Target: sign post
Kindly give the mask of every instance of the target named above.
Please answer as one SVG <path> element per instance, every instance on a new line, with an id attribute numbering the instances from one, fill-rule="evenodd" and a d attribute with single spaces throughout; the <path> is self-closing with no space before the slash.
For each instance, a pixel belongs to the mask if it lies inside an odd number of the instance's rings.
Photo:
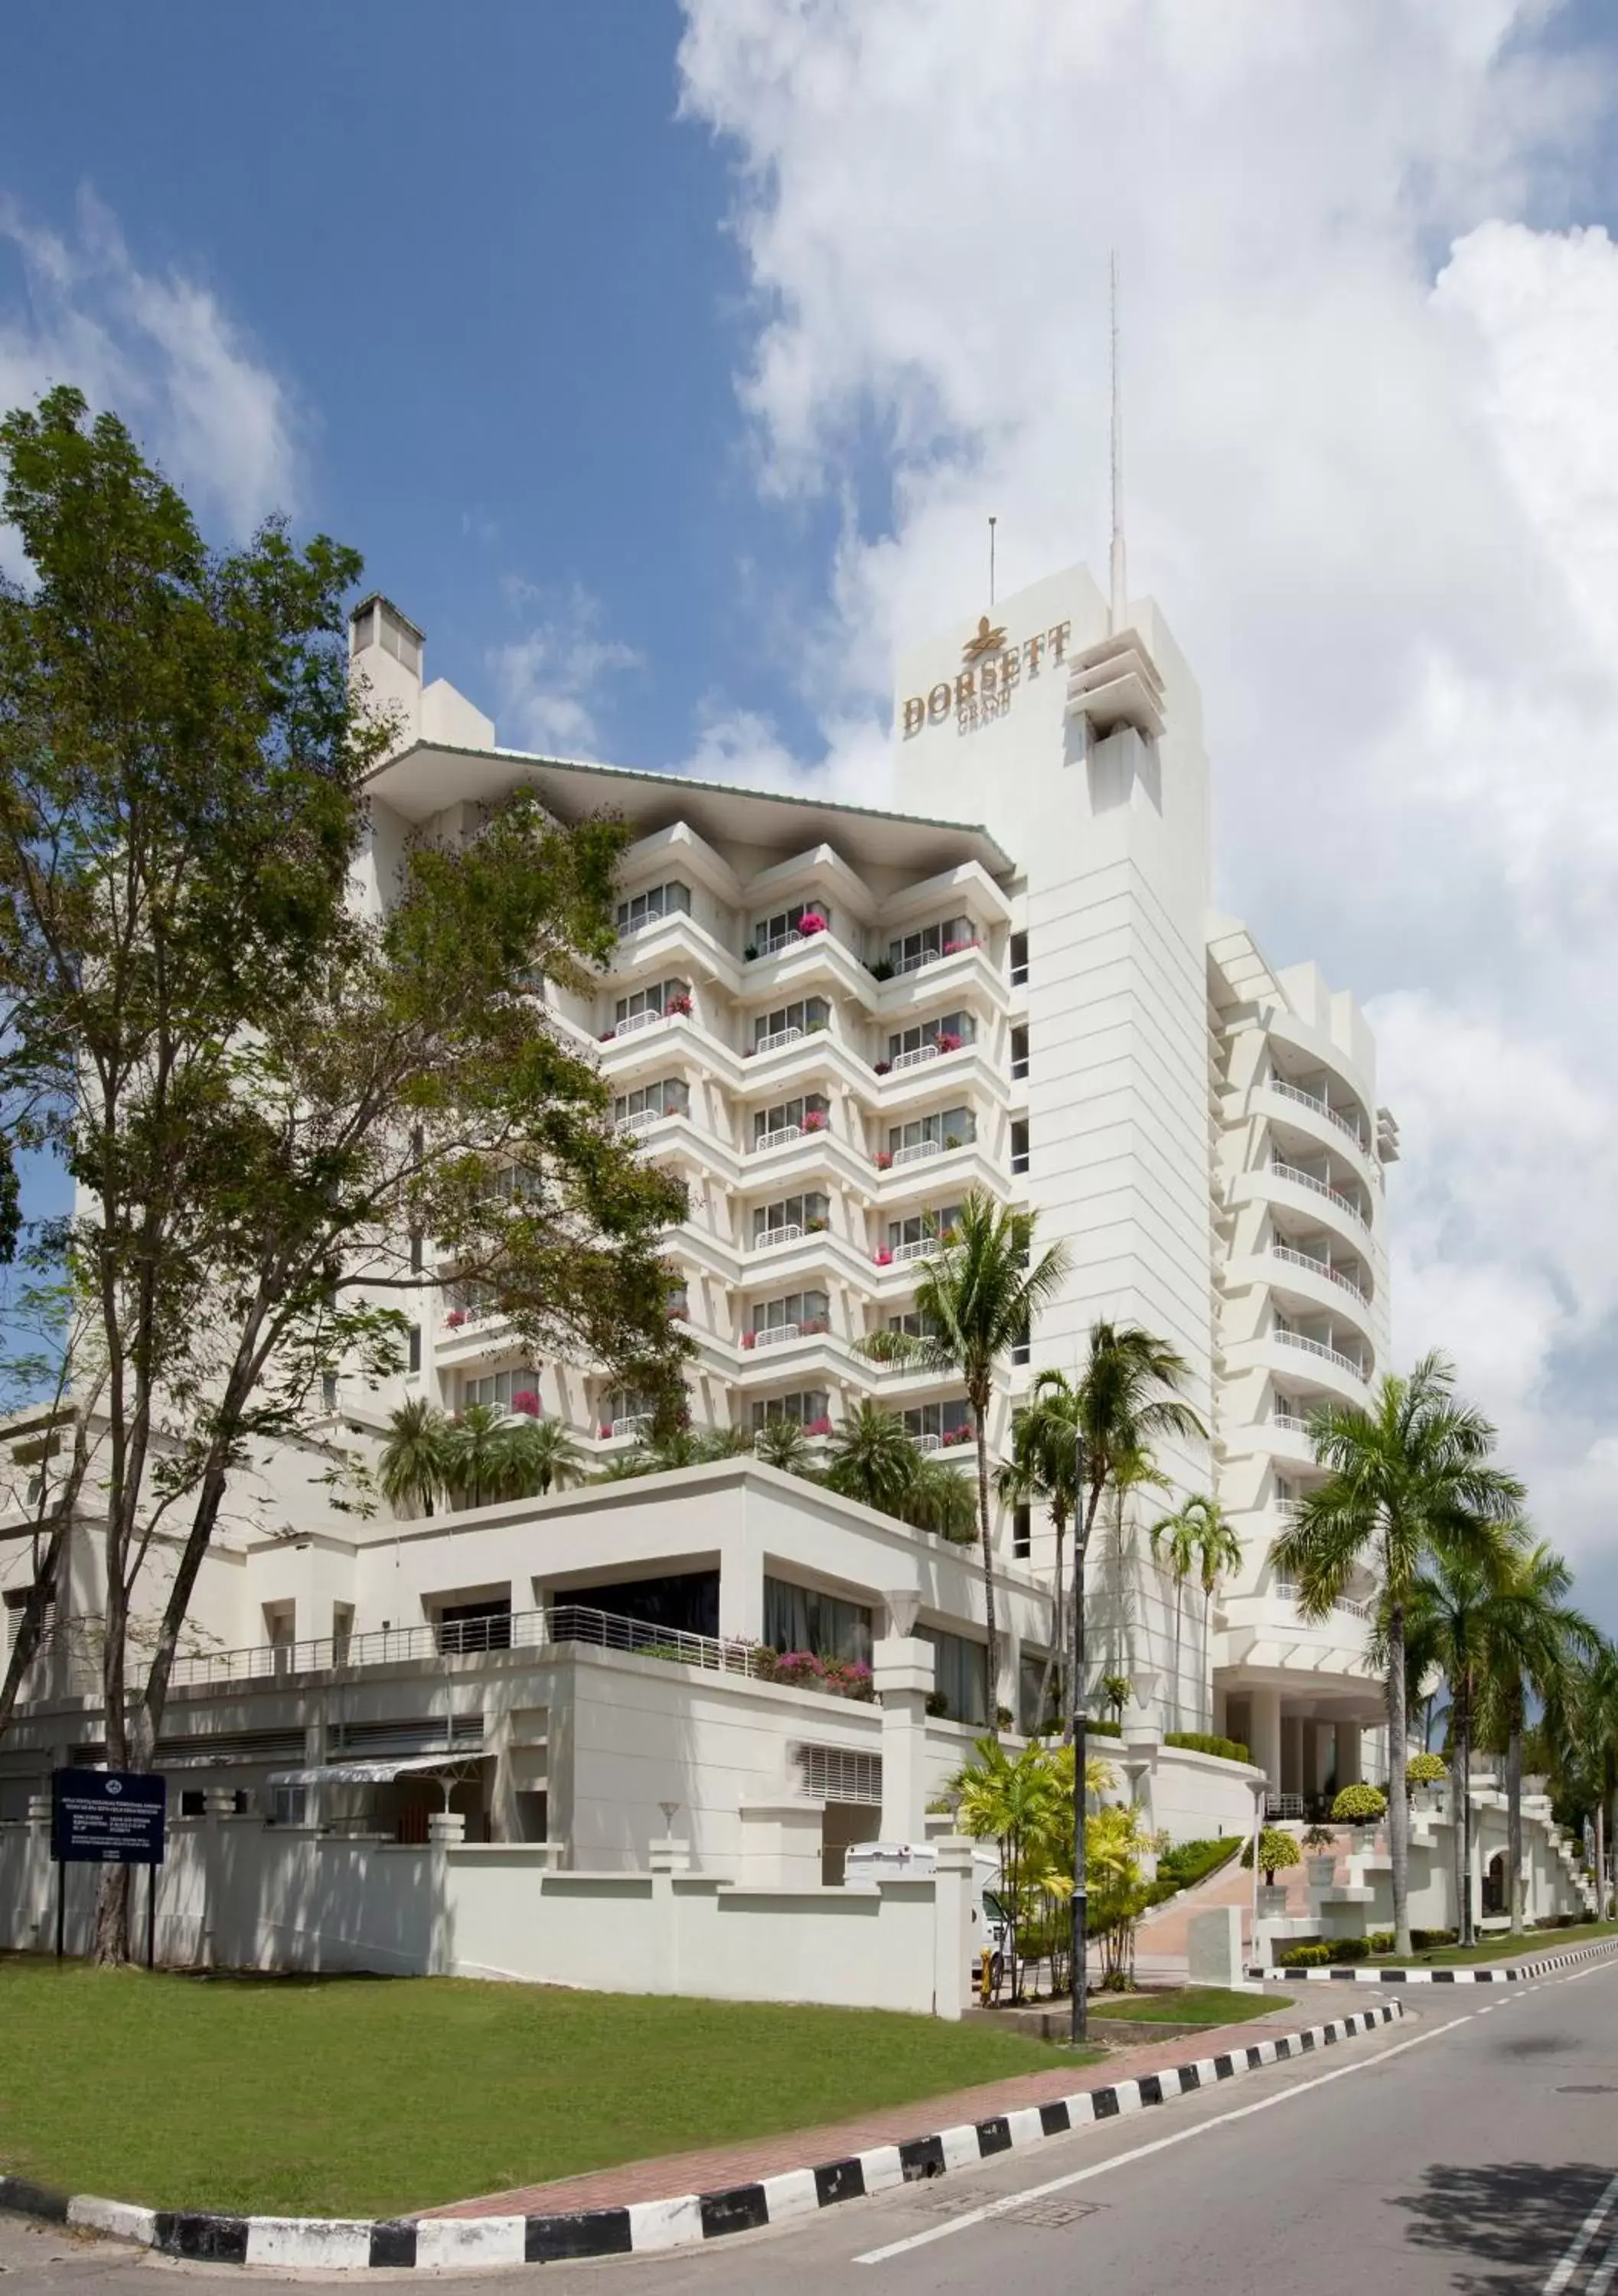
<path id="1" fill-rule="evenodd" d="M 65 1867 L 74 1863 L 144 1865 L 149 1868 L 147 1917 L 147 1965 L 154 1959 L 156 1869 L 165 1857 L 167 1781 L 160 1775 L 86 1768 L 60 1768 L 52 1774 L 52 1857 L 57 1866 L 56 1958 L 62 1958 L 65 1925 Z"/>

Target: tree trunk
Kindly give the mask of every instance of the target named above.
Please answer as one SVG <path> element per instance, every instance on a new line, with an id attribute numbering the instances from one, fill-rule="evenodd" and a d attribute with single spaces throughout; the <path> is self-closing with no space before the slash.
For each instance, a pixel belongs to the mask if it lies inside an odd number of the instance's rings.
<path id="1" fill-rule="evenodd" d="M 1388 1823 L 1393 1910 L 1395 1956 L 1408 1960 L 1411 1952 L 1409 1906 L 1409 1798 L 1404 1787 L 1406 1751 L 1405 1611 L 1400 1601 L 1390 1605 L 1387 1702 L 1390 1744 L 1390 1785 Z"/>
<path id="2" fill-rule="evenodd" d="M 1211 1654 L 1211 1621 L 1213 1588 L 1205 1587 L 1203 1645 L 1203 1692 L 1207 1702 L 1206 1730 L 1212 1735 L 1214 1723 L 1212 1679 Z"/>
<path id="3" fill-rule="evenodd" d="M 1512 1688 L 1506 1763 L 1506 1782 L 1507 1802 L 1507 1871 L 1511 1933 L 1520 1935 L 1524 1928 L 1523 1891 L 1520 1879 L 1523 1859 L 1522 1786 L 1523 1768 L 1523 1700 L 1520 1684 Z"/>
<path id="4" fill-rule="evenodd" d="M 1595 1849 L 1596 1867 L 1595 1874 L 1596 1918 L 1598 1922 L 1605 1917 L 1606 1899 L 1605 1877 L 1605 1793 L 1597 1798 L 1595 1815 Z"/>
<path id="5" fill-rule="evenodd" d="M 105 1758 L 108 1769 L 121 1772 L 128 1767 L 127 1718 L 127 1604 L 125 1580 L 127 1543 L 121 1533 L 119 1510 L 112 1513 L 106 1531 L 106 1572 L 103 1685 Z M 96 1964 L 120 1964 L 129 1960 L 127 1868 L 119 1865 L 99 1869 L 91 1956 Z"/>
<path id="6" fill-rule="evenodd" d="M 14 1639 L 0 1697 L 0 1735 L 7 1729 L 20 1695 L 24 1677 L 40 1646 L 46 1611 L 54 1595 L 70 1528 L 70 1517 L 64 1513 L 53 1526 L 34 1580 L 29 1587 L 18 1616 Z M 59 1620 L 66 1607 L 58 1600 Z"/>
<path id="7" fill-rule="evenodd" d="M 1470 1685 L 1458 1688 L 1456 1698 L 1454 1768 L 1457 1795 L 1458 1927 L 1462 1946 L 1474 1942 L 1470 1866 L 1471 1826 L 1469 1785 L 1471 1738 Z"/>
<path id="8" fill-rule="evenodd" d="M 1053 1595 L 1054 1626 L 1052 1646 L 1042 1672 L 1037 1726 L 1041 1729 L 1052 1710 L 1051 1696 L 1053 1679 L 1055 1686 L 1055 1711 L 1064 1714 L 1068 1710 L 1064 1701 L 1065 1669 L 1063 1662 L 1065 1641 L 1065 1620 L 1064 1600 L 1064 1545 L 1065 1520 L 1064 1513 L 1053 1508 L 1051 1516 L 1055 1539 L 1055 1557 Z"/>
<path id="9" fill-rule="evenodd" d="M 988 1695 L 988 1728 L 997 1742 L 999 1735 L 998 1710 L 998 1654 L 990 1531 L 990 1497 L 985 1409 L 978 1407 L 974 1398 L 975 1436 L 978 1477 L 980 1524 L 986 1616 Z"/>
<path id="10" fill-rule="evenodd" d="M 1183 1634 L 1183 1580 L 1177 1575 L 1175 1578 L 1175 1614 L 1172 1712 L 1174 1716 L 1174 1727 L 1178 1731 L 1183 1728 L 1184 1722 L 1181 1702 L 1181 1654 Z"/>

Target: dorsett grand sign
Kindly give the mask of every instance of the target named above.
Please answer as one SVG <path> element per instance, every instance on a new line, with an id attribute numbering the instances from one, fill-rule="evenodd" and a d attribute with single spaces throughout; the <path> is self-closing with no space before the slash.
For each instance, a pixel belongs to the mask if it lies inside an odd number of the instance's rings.
<path id="1" fill-rule="evenodd" d="M 986 614 L 963 648 L 963 668 L 953 679 L 940 680 L 926 694 L 908 697 L 903 703 L 903 735 L 908 741 L 927 728 L 954 720 L 958 734 L 965 734 L 1008 713 L 1016 690 L 1024 679 L 1032 680 L 1064 661 L 1072 626 L 1066 620 L 1021 640 L 1010 641 L 1005 626 L 993 626 Z"/>

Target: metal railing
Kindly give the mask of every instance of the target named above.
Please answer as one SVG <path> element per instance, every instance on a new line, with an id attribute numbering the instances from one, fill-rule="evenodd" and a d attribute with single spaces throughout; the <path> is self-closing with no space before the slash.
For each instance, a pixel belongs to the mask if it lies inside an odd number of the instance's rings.
<path id="1" fill-rule="evenodd" d="M 922 1432 L 912 1435 L 909 1439 L 918 1452 L 930 1454 L 940 1451 L 943 1446 L 941 1434 L 929 1432 Z"/>
<path id="2" fill-rule="evenodd" d="M 1272 1335 L 1281 1343 L 1307 1351 L 1350 1373 L 1363 1382 L 1367 1377 L 1367 1370 L 1361 1361 L 1324 1342 L 1297 1332 L 1289 1331 L 1277 1331 Z"/>
<path id="3" fill-rule="evenodd" d="M 1369 1622 L 1375 1619 L 1374 1606 L 1358 1599 L 1343 1595 L 1335 1597 L 1331 1607 L 1363 1622 Z M 1300 1591 L 1296 1583 L 1278 1580 L 1274 1583 L 1274 1591 L 1277 1597 L 1296 1606 Z"/>
<path id="4" fill-rule="evenodd" d="M 637 1032 L 662 1019 L 664 1015 L 661 1009 L 648 1008 L 637 1013 L 631 1014 L 616 1023 L 613 1032 L 614 1040 Z"/>
<path id="5" fill-rule="evenodd" d="M 793 1026 L 783 1029 L 757 1037 L 753 1048 L 755 1054 L 767 1053 L 801 1039 L 805 1034 L 804 1029 Z"/>
<path id="6" fill-rule="evenodd" d="M 784 932 L 760 940 L 756 944 L 759 955 L 762 957 L 776 954 L 785 948 L 821 936 L 805 934 L 796 928 L 790 928 Z"/>
<path id="7" fill-rule="evenodd" d="M 1364 1214 L 1350 1196 L 1332 1185 L 1278 1158 L 1272 1158 L 1270 1168 L 1274 1176 L 1291 1181 L 1329 1199 L 1349 1213 L 1360 1226 L 1368 1229 L 1369 1224 Z"/>
<path id="8" fill-rule="evenodd" d="M 936 1249 L 940 1241 L 936 1238 L 924 1238 L 903 1242 L 891 1247 L 891 1262 L 895 1265 L 905 1265 L 927 1256 Z"/>
<path id="9" fill-rule="evenodd" d="M 1369 1298 L 1360 1285 L 1326 1261 L 1292 1247 L 1271 1242 L 1269 1254 L 1289 1264 L 1297 1266 L 1326 1278 L 1351 1294 L 1364 1306 L 1369 1306 Z"/>
<path id="10" fill-rule="evenodd" d="M 1270 1416 L 1270 1423 L 1285 1431 L 1306 1435 L 1310 1431 L 1311 1423 L 1309 1418 L 1298 1414 L 1273 1411 Z"/>
<path id="11" fill-rule="evenodd" d="M 652 1431 L 654 1422 L 654 1414 L 648 1413 L 637 1413 L 614 1418 L 611 1423 L 611 1431 L 614 1439 L 624 1438 L 638 1438 Z"/>
<path id="12" fill-rule="evenodd" d="M 805 1128 L 801 1124 L 793 1124 L 754 1136 L 753 1151 L 757 1152 L 786 1144 L 803 1136 Z"/>
<path id="13" fill-rule="evenodd" d="M 893 1152 L 892 1165 L 895 1168 L 922 1161 L 943 1152 L 941 1139 L 924 1139 Z"/>
<path id="14" fill-rule="evenodd" d="M 806 1232 L 801 1224 L 787 1223 L 775 1227 L 767 1228 L 756 1234 L 753 1239 L 752 1249 L 756 1252 L 784 1243 L 801 1240 Z"/>
<path id="15" fill-rule="evenodd" d="M 1366 1144 L 1358 1126 L 1345 1118 L 1326 1100 L 1288 1082 L 1273 1074 L 1269 1079 L 1270 1088 L 1281 1095 L 1305 1105 L 1329 1120 L 1363 1152 Z"/>
<path id="16" fill-rule="evenodd" d="M 925 1063 L 940 1057 L 940 1048 L 936 1041 L 931 1041 L 917 1047 L 899 1054 L 892 1058 L 891 1065 L 894 1072 Z"/>
<path id="17" fill-rule="evenodd" d="M 761 1349 L 797 1340 L 801 1335 L 801 1326 L 796 1321 L 773 1325 L 756 1327 L 752 1334 L 754 1349 Z"/>

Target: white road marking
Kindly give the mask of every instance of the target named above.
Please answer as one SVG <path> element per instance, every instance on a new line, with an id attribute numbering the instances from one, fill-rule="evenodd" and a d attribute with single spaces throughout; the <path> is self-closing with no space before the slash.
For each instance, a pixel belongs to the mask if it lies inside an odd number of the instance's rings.
<path id="1" fill-rule="evenodd" d="M 1615 2234 L 1606 2251 L 1600 2265 L 1589 2283 L 1588 2296 L 1606 2296 L 1618 2267 L 1618 2234 Z"/>
<path id="2" fill-rule="evenodd" d="M 1542 2296 L 1560 2296 L 1560 2292 L 1566 2288 L 1578 2268 L 1586 2250 L 1599 2229 L 1618 2194 L 1618 2176 L 1614 2176 L 1597 2203 L 1587 2218 L 1571 2245 L 1552 2270 L 1544 2285 Z M 1592 2296 L 1599 2296 L 1599 2291 L 1592 2291 Z"/>
<path id="3" fill-rule="evenodd" d="M 876 2264 L 959 2233 L 998 2216 L 1268 2110 L 1392 2058 L 1438 2038 L 1478 2013 L 1466 2013 L 1370 2057 L 1364 2058 L 1111 2158 L 1028 2189 L 1024 2188 L 981 2208 L 960 2214 L 934 2227 L 854 2257 L 856 2264 Z"/>

